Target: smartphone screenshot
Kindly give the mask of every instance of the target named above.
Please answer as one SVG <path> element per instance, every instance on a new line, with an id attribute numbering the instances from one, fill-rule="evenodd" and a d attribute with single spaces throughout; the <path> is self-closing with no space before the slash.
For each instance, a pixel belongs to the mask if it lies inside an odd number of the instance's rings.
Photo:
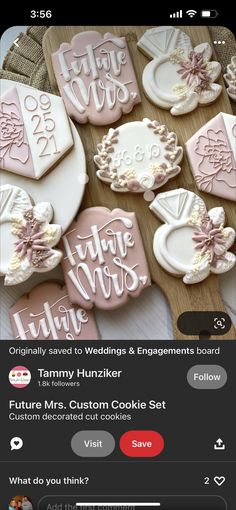
<path id="1" fill-rule="evenodd" d="M 222 6 L 212 3 L 191 9 L 165 6 L 153 15 L 144 7 L 132 16 L 123 7 L 101 14 L 91 7 L 86 14 L 75 8 L 41 6 L 6 8 L 1 20 L 0 59 L 0 365 L 1 392 L 0 481 L 0 510 L 236 510 L 235 373 L 236 339 L 236 46 L 234 15 Z"/>

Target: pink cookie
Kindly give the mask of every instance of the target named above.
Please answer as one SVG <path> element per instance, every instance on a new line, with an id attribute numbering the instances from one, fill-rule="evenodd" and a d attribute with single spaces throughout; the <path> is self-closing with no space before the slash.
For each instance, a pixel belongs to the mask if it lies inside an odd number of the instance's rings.
<path id="1" fill-rule="evenodd" d="M 92 207 L 83 211 L 73 223 L 62 239 L 61 246 L 63 253 L 62 265 L 70 301 L 90 310 L 94 305 L 102 309 L 115 309 L 126 303 L 129 295 L 135 297 L 139 296 L 142 290 L 150 284 L 150 277 L 142 242 L 135 214 L 118 209 L 110 210 L 103 207 Z"/>
<path id="2" fill-rule="evenodd" d="M 73 140 L 69 123 L 65 108 L 62 99 L 58 96 L 43 92 L 31 87 L 16 83 L 13 87 L 9 80 L 6 92 L 1 94 L 0 113 L 0 165 L 3 169 L 29 178 L 38 180 L 54 166 L 61 159 L 66 155 L 73 145 Z"/>
<path id="3" fill-rule="evenodd" d="M 86 31 L 75 35 L 70 43 L 63 43 L 57 52 L 52 54 L 52 61 L 55 74 L 61 95 L 64 100 L 68 114 L 72 118 L 81 123 L 89 122 L 96 125 L 105 125 L 113 123 L 119 119 L 123 113 L 129 113 L 137 103 L 141 101 L 137 82 L 125 37 L 118 37 L 110 33 L 103 35 L 95 31 Z"/>
<path id="4" fill-rule="evenodd" d="M 186 145 L 189 160 L 194 177 L 198 188 L 202 191 L 231 200 L 236 201 L 236 123 L 235 116 L 224 113 L 219 113 L 191 137 L 188 141 Z"/>
<path id="5" fill-rule="evenodd" d="M 9 312 L 14 339 L 29 340 L 97 340 L 99 337 L 92 311 L 86 311 L 71 304 L 69 300 L 66 288 L 64 285 L 57 282 L 46 282 L 35 287 L 28 295 L 22 296 Z"/>

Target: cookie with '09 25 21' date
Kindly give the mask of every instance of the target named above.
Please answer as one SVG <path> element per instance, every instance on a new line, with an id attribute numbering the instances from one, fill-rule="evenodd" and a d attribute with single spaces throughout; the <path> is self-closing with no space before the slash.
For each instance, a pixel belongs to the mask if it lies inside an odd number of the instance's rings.
<path id="1" fill-rule="evenodd" d="M 41 284 L 32 289 L 30 293 L 21 297 L 13 307 L 9 311 L 10 318 L 14 339 L 25 340 L 95 340 L 99 339 L 93 312 L 88 311 L 71 304 L 68 295 L 67 290 L 64 284 L 59 282 L 50 281 Z"/>
<path id="2" fill-rule="evenodd" d="M 142 79 L 144 90 L 148 98 L 155 104 L 166 109 L 170 109 L 171 114 L 177 116 L 193 111 L 199 105 L 204 105 L 212 103 L 218 98 L 222 91 L 222 86 L 214 82 L 220 77 L 221 69 L 221 65 L 215 61 L 210 61 L 212 54 L 212 49 L 208 43 L 203 43 L 193 47 L 192 43 L 189 36 L 178 28 L 171 26 L 163 26 L 148 29 L 138 42 L 138 48 L 148 56 L 154 59 L 148 63 L 144 69 Z"/>
<path id="3" fill-rule="evenodd" d="M 110 128 L 107 135 L 103 137 L 102 142 L 97 145 L 97 153 L 94 157 L 95 164 L 99 169 L 97 175 L 99 179 L 109 184 L 113 191 L 122 192 L 142 192 L 159 188 L 181 171 L 179 164 L 183 156 L 183 150 L 181 146 L 178 146 L 178 140 L 175 133 L 169 131 L 167 127 L 156 120 L 152 120 L 145 118 L 141 121 L 136 121 L 124 124 L 115 129 Z"/>
<path id="4" fill-rule="evenodd" d="M 120 37 L 110 33 L 102 34 L 96 31 L 85 31 L 75 35 L 70 43 L 63 43 L 57 51 L 52 54 L 52 62 L 58 86 L 69 116 L 80 123 L 90 122 L 95 125 L 104 125 L 111 124 L 120 118 L 123 113 L 129 113 L 137 103 L 141 102 L 137 81 L 125 37 Z"/>
<path id="5" fill-rule="evenodd" d="M 60 225 L 50 223 L 53 216 L 53 209 L 49 202 L 42 202 L 34 205 L 26 192 L 20 188 L 10 185 L 4 185 L 0 187 L 0 231 L 1 245 L 0 274 L 5 275 L 4 284 L 8 286 L 15 285 L 25 281 L 35 272 L 46 272 L 51 270 L 58 265 L 61 259 L 62 255 L 61 251 L 53 248 L 59 241 L 62 234 L 62 230 Z"/>
<path id="6" fill-rule="evenodd" d="M 236 256 L 227 250 L 233 245 L 235 238 L 235 232 L 233 228 L 229 227 L 224 227 L 225 223 L 225 215 L 223 207 L 215 207 L 207 211 L 204 201 L 194 193 L 182 188 L 158 194 L 149 207 L 165 224 L 158 228 L 154 236 L 153 245 L 154 255 L 161 266 L 167 271 L 175 276 L 182 276 L 184 284 L 192 284 L 201 282 L 208 277 L 211 272 L 218 274 L 229 271 L 235 264 L 236 260 Z"/>
<path id="7" fill-rule="evenodd" d="M 150 276 L 140 233 L 135 213 L 131 212 L 126 212 L 121 209 L 110 210 L 104 207 L 92 207 L 82 211 L 63 237 L 60 246 L 63 252 L 62 266 L 69 297 L 72 303 L 76 303 L 86 309 L 90 309 L 94 306 L 103 309 L 115 309 L 126 303 L 129 296 L 135 297 L 139 296 L 143 289 L 150 285 Z"/>
<path id="8" fill-rule="evenodd" d="M 0 107 L 0 164 L 1 168 L 22 176 L 38 180 L 52 168 L 60 160 L 66 155 L 73 145 L 73 139 L 68 119 L 63 101 L 60 97 L 40 91 L 32 87 L 5 80 L 0 81 L 5 83 L 2 89 Z"/>
<path id="9" fill-rule="evenodd" d="M 198 188 L 202 191 L 230 200 L 236 201 L 236 116 L 225 113 L 220 113 L 204 125 L 187 141 L 186 146 L 190 166 Z"/>

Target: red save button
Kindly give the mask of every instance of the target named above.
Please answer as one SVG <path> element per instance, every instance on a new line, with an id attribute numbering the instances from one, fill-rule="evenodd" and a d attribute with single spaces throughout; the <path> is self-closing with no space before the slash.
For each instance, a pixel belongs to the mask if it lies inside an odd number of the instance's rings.
<path id="1" fill-rule="evenodd" d="M 158 432 L 150 430 L 132 430 L 123 434 L 120 439 L 120 448 L 123 453 L 129 457 L 154 457 L 158 455 L 163 451 L 164 447 L 164 440 L 162 436 Z"/>

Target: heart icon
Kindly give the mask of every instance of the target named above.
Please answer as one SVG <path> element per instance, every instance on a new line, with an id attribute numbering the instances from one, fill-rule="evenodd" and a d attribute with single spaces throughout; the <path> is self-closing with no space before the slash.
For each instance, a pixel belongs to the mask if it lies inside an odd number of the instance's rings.
<path id="1" fill-rule="evenodd" d="M 214 478 L 214 482 L 219 486 L 223 485 L 226 480 L 224 476 L 215 476 Z"/>

